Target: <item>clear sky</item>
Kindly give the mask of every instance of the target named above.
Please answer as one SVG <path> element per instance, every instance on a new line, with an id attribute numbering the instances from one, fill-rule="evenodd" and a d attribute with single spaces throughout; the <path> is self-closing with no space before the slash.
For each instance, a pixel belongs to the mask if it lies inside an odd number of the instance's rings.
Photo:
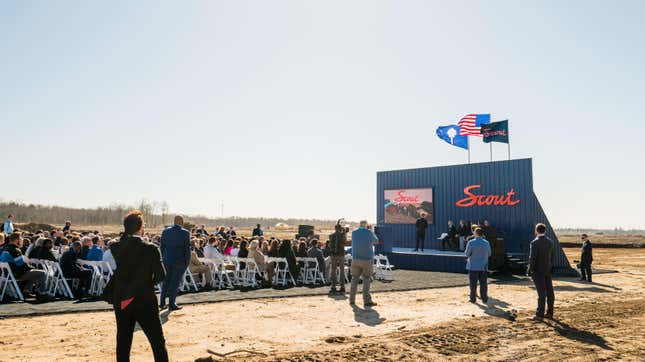
<path id="1" fill-rule="evenodd" d="M 218 216 L 222 200 L 225 215 L 367 219 L 376 220 L 376 171 L 464 163 L 467 152 L 450 146 L 434 136 L 436 126 L 454 123 L 465 113 L 491 113 L 494 121 L 509 118 L 513 158 L 534 158 L 535 190 L 554 226 L 645 228 L 645 119 L 645 1 L 320 1 L 111 1 L 107 2 L 51 1 L 3 1 L 0 5 L 0 135 L 3 153 L 0 199 L 84 207 L 149 200 L 166 200 L 173 211 Z M 488 145 L 473 145 L 473 161 L 488 161 Z M 505 158 L 505 145 L 495 144 L 495 159 Z"/>

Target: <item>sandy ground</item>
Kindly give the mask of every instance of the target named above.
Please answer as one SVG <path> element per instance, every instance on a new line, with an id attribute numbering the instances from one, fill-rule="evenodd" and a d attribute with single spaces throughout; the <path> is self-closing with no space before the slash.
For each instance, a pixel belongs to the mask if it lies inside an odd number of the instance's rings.
<path id="1" fill-rule="evenodd" d="M 351 308 L 346 299 L 338 300 L 327 297 L 306 297 L 221 303 L 187 306 L 181 311 L 162 315 L 169 353 L 172 361 L 217 360 L 223 359 L 312 361 L 323 360 L 473 360 L 590 360 L 607 359 L 644 360 L 645 350 L 645 249 L 595 249 L 596 268 L 619 269 L 619 273 L 595 275 L 594 284 L 582 283 L 574 279 L 556 281 L 556 321 L 537 323 L 525 319 L 534 311 L 536 295 L 528 282 L 490 285 L 488 306 L 468 303 L 467 288 L 446 288 L 406 292 L 379 293 L 374 296 L 379 305 L 371 309 Z M 103 312 L 0 320 L 0 361 L 114 361 L 115 333 L 113 313 Z M 136 361 L 152 360 L 147 340 L 141 331 L 136 331 L 131 358 Z M 578 250 L 568 249 L 571 261 L 577 257 Z"/>

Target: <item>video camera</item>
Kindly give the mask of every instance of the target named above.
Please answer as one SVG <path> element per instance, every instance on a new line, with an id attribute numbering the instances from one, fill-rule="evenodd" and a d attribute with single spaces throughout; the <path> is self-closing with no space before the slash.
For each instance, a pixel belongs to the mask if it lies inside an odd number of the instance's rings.
<path id="1" fill-rule="evenodd" d="M 341 224 L 345 222 L 344 218 L 342 218 L 338 220 L 335 226 L 335 231 L 346 234 L 349 233 L 350 229 L 348 224 L 343 225 Z"/>

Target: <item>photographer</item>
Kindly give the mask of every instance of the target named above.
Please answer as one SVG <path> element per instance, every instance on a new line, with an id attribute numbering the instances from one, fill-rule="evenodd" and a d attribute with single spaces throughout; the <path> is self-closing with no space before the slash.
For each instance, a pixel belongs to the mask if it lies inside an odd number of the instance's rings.
<path id="1" fill-rule="evenodd" d="M 339 292 L 345 294 L 344 266 L 345 260 L 345 252 L 346 234 L 345 230 L 339 221 L 335 226 L 335 232 L 330 235 L 329 245 L 331 261 L 331 286 L 330 293 L 337 293 L 336 287 L 337 279 L 340 286 Z"/>

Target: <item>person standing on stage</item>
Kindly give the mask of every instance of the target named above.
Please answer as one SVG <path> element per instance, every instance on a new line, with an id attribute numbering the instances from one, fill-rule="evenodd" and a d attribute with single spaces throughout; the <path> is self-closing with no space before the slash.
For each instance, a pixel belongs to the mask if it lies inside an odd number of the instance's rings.
<path id="1" fill-rule="evenodd" d="M 418 251 L 419 249 L 419 244 L 421 247 L 421 251 L 425 250 L 424 249 L 425 234 L 428 226 L 428 222 L 424 215 L 420 215 L 422 216 L 418 219 L 417 219 L 415 224 L 416 228 L 416 245 L 414 251 Z"/>
<path id="2" fill-rule="evenodd" d="M 372 231 L 367 228 L 368 222 L 364 220 L 360 221 L 359 228 L 352 232 L 352 257 L 351 272 L 352 276 L 350 290 L 349 301 L 350 305 L 354 306 L 359 278 L 362 277 L 363 283 L 363 299 L 365 308 L 378 305 L 372 299 L 370 293 L 370 284 L 373 271 L 374 248 L 373 245 L 378 242 L 378 238 Z"/>
<path id="3" fill-rule="evenodd" d="M 592 282 L 592 275 L 591 266 L 593 259 L 592 250 L 592 246 L 587 234 L 581 234 L 581 240 L 583 241 L 581 258 L 580 265 L 581 276 L 580 280 L 585 281 Z"/>
<path id="4" fill-rule="evenodd" d="M 150 344 L 156 362 L 164 362 L 169 360 L 161 323 L 159 317 L 159 311 L 154 286 L 165 278 L 165 271 L 163 267 L 159 250 L 155 245 L 143 240 L 144 221 L 140 211 L 133 210 L 124 219 L 124 232 L 120 240 L 111 245 L 110 249 L 117 266 L 114 276 L 111 300 L 115 313 L 117 328 L 116 358 L 118 362 L 129 361 L 135 323 L 139 324 Z"/>
<path id="5" fill-rule="evenodd" d="M 164 230 L 161 237 L 160 244 L 160 248 L 163 258 L 163 262 L 166 269 L 167 276 L 162 286 L 160 296 L 160 308 L 166 308 L 166 296 L 169 296 L 169 310 L 177 310 L 182 308 L 176 304 L 176 298 L 181 280 L 189 264 L 191 255 L 190 244 L 190 232 L 183 228 L 184 221 L 182 216 L 177 215 L 174 219 L 174 225 Z"/>
<path id="6" fill-rule="evenodd" d="M 532 277 L 538 296 L 538 303 L 536 314 L 531 320 L 540 321 L 545 317 L 552 320 L 554 312 L 554 300 L 555 298 L 551 275 L 554 262 L 554 242 L 546 236 L 546 226 L 540 222 L 535 229 L 536 237 L 530 244 L 529 265 L 528 274 Z M 547 305 L 546 315 L 545 313 L 545 300 Z"/>
<path id="7" fill-rule="evenodd" d="M 487 303 L 488 299 L 487 290 L 487 275 L 488 261 L 491 254 L 491 248 L 489 242 L 483 238 L 483 231 L 480 227 L 475 230 L 475 238 L 469 241 L 466 247 L 465 253 L 467 257 L 467 261 L 466 268 L 469 273 L 470 297 L 470 303 L 476 303 L 476 292 L 478 281 L 480 286 L 480 297 L 483 303 Z"/>
<path id="8" fill-rule="evenodd" d="M 330 235 L 329 245 L 331 262 L 331 286 L 330 293 L 336 293 L 336 287 L 337 281 L 340 286 L 339 292 L 344 294 L 345 292 L 344 268 L 345 262 L 345 249 L 346 235 L 344 227 L 338 223 L 335 226 L 335 232 Z"/>

